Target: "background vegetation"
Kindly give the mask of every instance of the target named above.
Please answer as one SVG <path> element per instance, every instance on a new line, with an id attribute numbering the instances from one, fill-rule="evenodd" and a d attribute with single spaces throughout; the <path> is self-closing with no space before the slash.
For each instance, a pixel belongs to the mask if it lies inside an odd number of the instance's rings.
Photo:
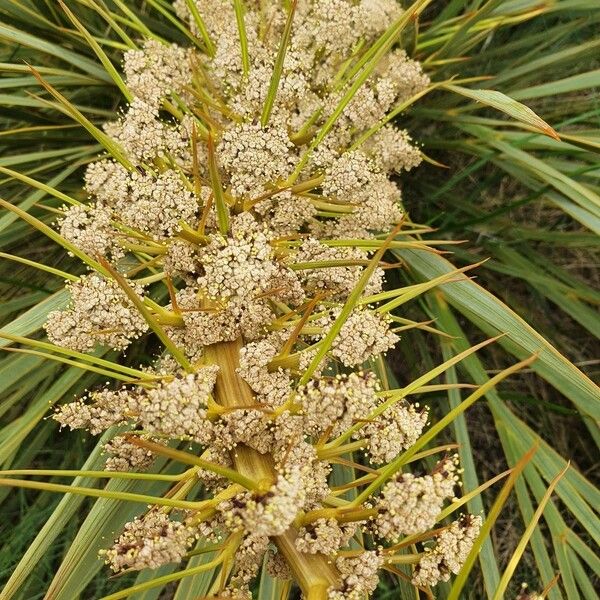
<path id="1" fill-rule="evenodd" d="M 455 420 L 452 435 L 460 444 L 466 491 L 513 465 L 541 438 L 537 451 L 524 469 L 504 507 L 494 504 L 499 485 L 469 503 L 471 512 L 485 511 L 498 518 L 462 593 L 465 598 L 493 597 L 506 566 L 520 561 L 506 597 L 515 597 L 523 580 L 552 599 L 597 598 L 600 491 L 596 488 L 600 406 L 599 389 L 591 382 L 598 375 L 598 234 L 600 230 L 600 10 L 596 0 L 451 0 L 433 3 L 406 35 L 405 42 L 436 83 L 473 77 L 467 86 L 476 96 L 439 86 L 396 117 L 422 145 L 430 162 L 402 179 L 406 206 L 413 221 L 437 229 L 428 238 L 466 241 L 443 257 L 412 250 L 396 252 L 401 265 L 393 276 L 413 282 L 432 279 L 450 270 L 488 258 L 487 262 L 457 281 L 440 287 L 405 308 L 411 317 L 432 320 L 448 337 L 408 332 L 391 361 L 389 375 L 406 384 L 444 359 L 491 335 L 506 333 L 494 346 L 463 361 L 441 379 L 482 384 L 497 370 L 538 351 L 539 357 L 529 370 L 507 380 L 470 413 Z M 74 27 L 55 0 L 0 0 L 0 196 L 49 224 L 60 201 L 14 178 L 13 169 L 82 199 L 81 167 L 99 153 L 99 146 L 45 93 L 27 67 L 28 62 L 95 123 L 112 118 L 120 102 L 119 94 L 87 41 Z M 0 598 L 41 598 L 49 590 L 51 598 L 99 598 L 124 584 L 100 573 L 93 540 L 108 538 L 132 513 L 133 508 L 111 501 L 92 502 L 78 497 L 0 487 L 1 518 L 0 582 L 8 582 Z M 89 374 L 29 355 L 8 353 L 0 359 L 0 468 L 76 468 L 103 463 L 95 439 L 79 433 L 57 435 L 56 423 L 45 420 L 50 405 L 73 397 L 96 381 Z M 65 301 L 60 278 L 16 262 L 6 255 L 24 257 L 77 274 L 82 268 L 13 213 L 0 213 L 0 316 L 3 330 L 18 335 L 37 335 L 48 311 Z M 120 30 L 133 37 L 145 26 L 170 40 L 187 43 L 165 0 L 71 0 L 67 4 L 117 65 L 124 45 Z M 561 137 L 557 140 L 516 119 L 515 108 L 502 98 L 502 113 L 490 107 L 490 98 L 477 90 L 497 90 L 533 108 Z M 180 599 L 202 596 L 203 577 L 186 580 L 162 596 Z M 427 399 L 440 415 L 461 402 L 459 390 Z M 398 580 L 383 580 L 378 598 L 413 598 Z M 287 590 L 265 576 L 258 591 L 262 599 L 286 597 Z M 544 513 L 525 550 L 517 545 L 541 502 Z M 568 461 L 572 463 L 549 502 L 544 492 Z M 439 587 L 441 599 L 452 595 L 449 588 Z M 130 354 L 126 360 L 135 365 L 141 357 Z"/>

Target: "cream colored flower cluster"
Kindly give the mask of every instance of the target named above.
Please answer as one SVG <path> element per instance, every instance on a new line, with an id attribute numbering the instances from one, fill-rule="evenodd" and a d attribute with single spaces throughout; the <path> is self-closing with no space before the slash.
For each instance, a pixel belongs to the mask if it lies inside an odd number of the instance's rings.
<path id="1" fill-rule="evenodd" d="M 71 299 L 70 305 L 66 310 L 50 312 L 45 325 L 49 339 L 57 344 L 83 352 L 92 350 L 98 344 L 123 350 L 148 330 L 148 325 L 124 291 L 113 281 L 96 274 L 84 275 L 80 280 L 69 285 L 68 289 Z M 139 297 L 144 291 L 140 285 L 132 284 L 132 289 Z"/>
<path id="2" fill-rule="evenodd" d="M 63 425 L 99 433 L 115 425 L 128 425 L 131 432 L 106 444 L 108 470 L 146 469 L 171 439 L 196 445 L 203 461 L 193 472 L 212 498 L 208 509 L 171 518 L 169 509 L 155 509 L 131 523 L 104 556 L 115 572 L 181 561 L 199 536 L 238 541 L 227 597 L 246 597 L 266 553 L 270 570 L 286 578 L 295 571 L 283 552 L 272 553 L 278 538 L 294 530 L 293 553 L 327 558 L 339 576 L 327 593 L 332 600 L 362 598 L 377 588 L 378 572 L 387 560 L 385 549 L 339 554 L 359 531 L 385 544 L 432 527 L 457 483 L 455 460 L 442 460 L 432 475 L 399 474 L 353 513 L 319 515 L 319 511 L 346 503 L 333 493 L 330 478 L 336 454 L 327 451 L 347 443 L 375 467 L 389 463 L 414 444 L 427 424 L 428 411 L 403 399 L 388 401 L 369 365 L 398 342 L 390 315 L 376 306 L 384 287 L 384 269 L 370 263 L 385 234 L 402 220 L 401 194 L 392 173 L 417 167 L 422 157 L 407 133 L 384 121 L 388 112 L 430 84 L 420 65 L 398 48 L 388 53 L 349 102 L 341 103 L 354 80 L 353 66 L 402 13 L 395 0 L 298 0 L 279 80 L 274 75 L 287 15 L 279 2 L 248 1 L 242 23 L 249 55 L 244 54 L 239 24 L 231 0 L 201 0 L 190 13 L 189 2 L 175 1 L 176 13 L 206 45 L 205 52 L 147 40 L 124 54 L 125 81 L 134 99 L 104 130 L 128 160 L 119 162 L 105 156 L 87 167 L 85 180 L 91 203 L 66 207 L 58 225 L 61 235 L 81 252 L 109 267 L 70 284 L 71 301 L 67 309 L 51 313 L 45 326 L 53 343 L 86 353 L 99 345 L 121 350 L 152 329 L 166 344 L 161 359 L 144 371 L 149 378 L 91 392 L 87 397 L 59 408 L 54 417 Z M 457 571 L 474 537 L 475 521 L 460 520 L 444 533 L 415 570 L 415 583 L 422 585 Z M 235 472 L 248 481 L 247 464 L 267 465 L 271 475 L 256 472 L 257 487 L 244 489 L 226 474 Z M 343 310 L 359 283 L 363 290 L 348 315 Z M 310 144 L 327 127 L 320 144 Z M 316 519 L 301 520 L 315 510 Z"/>
<path id="3" fill-rule="evenodd" d="M 150 389 L 139 386 L 112 391 L 106 389 L 94 392 L 90 396 L 87 402 L 78 401 L 61 406 L 54 415 L 55 419 L 65 426 L 75 429 L 83 428 L 88 429 L 93 433 L 98 433 L 113 425 L 129 421 L 138 424 L 144 431 L 168 438 L 183 438 L 192 440 L 205 445 L 210 444 L 217 434 L 207 416 L 207 405 L 217 377 L 218 366 L 213 365 L 198 368 L 194 374 L 176 373 Z"/>
<path id="4" fill-rule="evenodd" d="M 467 514 L 451 524 L 448 528 L 443 530 L 437 537 L 436 542 L 433 548 L 428 548 L 416 567 L 412 580 L 414 584 L 419 586 L 434 585 L 441 581 L 448 581 L 452 573 L 457 574 L 471 551 L 472 546 L 480 531 L 482 520 L 480 516 L 474 516 Z"/>
<path id="5" fill-rule="evenodd" d="M 411 473 L 403 473 L 394 480 L 386 484 L 377 505 L 378 515 L 375 521 L 375 531 L 380 538 L 395 542 L 403 536 L 421 533 L 431 528 L 435 523 L 445 500 L 454 498 L 454 488 L 457 482 L 455 474 L 456 464 L 453 459 L 447 459 L 440 463 L 433 474 L 420 477 L 416 477 Z"/>
<path id="6" fill-rule="evenodd" d="M 145 515 L 143 519 L 138 519 L 126 524 L 123 532 L 113 547 L 101 553 L 114 571 L 118 572 L 125 569 L 157 568 L 163 564 L 180 561 L 194 538 L 194 534 L 182 522 L 170 520 L 167 514 L 159 511 L 151 511 Z"/>

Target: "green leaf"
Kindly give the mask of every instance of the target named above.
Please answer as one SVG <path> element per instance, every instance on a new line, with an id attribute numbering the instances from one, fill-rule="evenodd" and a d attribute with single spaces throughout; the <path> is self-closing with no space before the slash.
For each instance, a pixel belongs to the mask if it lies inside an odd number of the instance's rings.
<path id="1" fill-rule="evenodd" d="M 98 556 L 98 551 L 109 546 L 114 538 L 118 536 L 123 525 L 144 511 L 139 504 L 126 503 L 116 499 L 99 499 L 95 503 L 78 532 L 47 591 L 47 597 L 57 600 L 72 600 L 81 594 L 96 572 L 102 568 L 102 562 Z M 164 492 L 166 485 L 160 482 L 153 483 L 116 480 L 108 483 L 106 489 L 119 492 L 139 492 L 155 496 Z"/>
<path id="2" fill-rule="evenodd" d="M 265 128 L 268 123 L 274 104 L 283 68 L 284 62 L 291 36 L 293 19 L 296 10 L 297 0 L 292 0 L 289 8 L 285 26 L 281 39 L 271 77 L 261 116 L 261 126 Z M 241 8 L 238 8 L 239 4 L 239 0 L 235 0 L 236 14 L 239 14 Z M 243 21 L 238 15 L 238 23 Z"/>
<path id="3" fill-rule="evenodd" d="M 0 198 L 0 206 L 14 213 L 29 224 L 55 242 L 79 258 L 94 270 L 100 273 L 106 277 L 110 277 L 108 271 L 99 263 L 80 250 L 51 228 L 41 221 L 28 213 Z"/>
<path id="4" fill-rule="evenodd" d="M 487 517 L 483 523 L 479 536 L 475 541 L 461 569 L 453 583 L 451 590 L 448 596 L 448 600 L 458 600 L 461 596 L 461 592 L 464 587 L 471 570 L 474 564 L 483 542 L 490 533 L 492 528 L 499 516 L 518 478 L 526 466 L 533 457 L 538 447 L 534 446 L 524 454 L 514 468 L 492 506 Z"/>
<path id="5" fill-rule="evenodd" d="M 110 76 L 106 73 L 102 67 L 95 62 L 64 47 L 42 39 L 26 32 L 22 30 L 16 29 L 4 24 L 0 23 L 0 38 L 7 42 L 31 48 L 48 55 L 54 56 L 72 65 L 96 79 L 105 83 L 111 83 Z"/>
<path id="6" fill-rule="evenodd" d="M 215 52 L 215 48 L 214 44 L 211 40 L 201 15 L 194 0 L 185 0 L 187 7 L 190 11 L 191 14 L 203 40 L 206 47 L 207 52 L 210 56 L 214 56 Z"/>
<path id="7" fill-rule="evenodd" d="M 579 91 L 589 89 L 597 88 L 600 84 L 600 68 L 589 72 L 581 73 L 559 80 L 551 81 L 551 82 L 518 90 L 514 90 L 511 94 L 514 98 L 522 100 L 530 99 L 534 99 Z"/>
<path id="8" fill-rule="evenodd" d="M 475 100 L 480 103 L 494 108 L 510 116 L 520 122 L 530 126 L 544 134 L 558 140 L 560 139 L 555 130 L 536 114 L 533 110 L 510 97 L 498 91 L 492 90 L 471 89 L 451 84 L 445 84 L 442 87 L 458 94 L 469 98 Z"/>
<path id="9" fill-rule="evenodd" d="M 84 501 L 84 497 L 67 494 L 62 499 L 27 550 L 0 593 L 0 600 L 10 600 L 16 596 L 27 581 L 36 565 L 40 561 L 69 522 L 75 515 Z M 82 467 L 84 469 L 97 469 L 102 467 L 105 461 L 103 454 L 103 443 L 108 440 L 114 435 L 114 431 L 108 431 L 101 439 Z M 73 481 L 73 485 L 93 485 L 95 480 L 88 478 L 78 478 Z"/>
<path id="10" fill-rule="evenodd" d="M 241 50 L 241 56 L 244 76 L 247 77 L 250 69 L 250 64 L 248 50 L 248 43 L 244 19 L 244 8 L 242 4 L 242 0 L 233 0 L 240 42 Z"/>
<path id="11" fill-rule="evenodd" d="M 458 452 L 463 473 L 463 495 L 468 493 L 478 488 L 479 482 L 472 447 L 464 413 L 460 413 L 454 420 L 452 424 L 455 438 L 459 446 Z M 481 568 L 488 598 L 497 587 L 500 578 L 499 570 L 496 560 L 492 541 L 489 537 L 484 540 L 479 557 Z M 478 495 L 466 505 L 471 514 L 480 515 L 485 518 L 482 496 Z M 448 410 L 455 410 L 461 403 L 461 394 L 459 389 L 450 389 L 448 393 Z M 451 345 L 447 340 L 441 340 L 442 355 L 445 362 L 452 358 Z M 451 383 L 458 383 L 455 366 L 450 366 L 446 372 L 446 382 Z"/>
<path id="12" fill-rule="evenodd" d="M 540 445 L 531 465 L 524 470 L 525 481 L 518 480 L 515 487 L 525 526 L 532 520 L 534 512 L 526 486 L 531 488 L 540 503 L 546 490 L 540 472 L 549 483 L 557 472 L 565 468 L 567 463 L 549 444 L 540 440 L 538 434 L 512 413 L 495 390 L 489 390 L 486 396 L 509 465 L 516 464 L 520 456 L 536 441 Z M 586 505 L 597 506 L 600 501 L 600 491 L 572 467 L 567 472 L 556 488 L 556 492 L 569 508 L 582 515 L 581 527 L 596 528 L 597 518 L 587 514 Z M 569 539 L 568 528 L 555 506 L 551 502 L 546 505 L 544 516 L 555 543 L 555 554 L 564 577 L 569 598 L 577 598 L 571 586 L 573 580 L 569 561 L 565 562 L 564 540 Z M 456 347 L 456 351 L 463 351 L 471 346 L 453 314 L 440 295 L 436 293 L 435 302 L 437 308 L 432 311 L 437 315 L 439 324 L 453 336 L 452 345 Z M 546 548 L 547 544 L 537 529 L 532 535 L 532 547 L 543 582 L 548 583 L 554 576 L 554 567 L 551 562 Z M 471 355 L 460 363 L 475 382 L 482 384 L 489 380 L 486 371 L 476 355 Z M 562 597 L 558 588 L 554 586 L 549 593 L 549 598 L 558 600 Z M 578 553 L 589 557 L 592 551 L 580 543 Z"/>
<path id="13" fill-rule="evenodd" d="M 518 359 L 522 359 L 532 353 L 539 352 L 538 358 L 532 366 L 534 370 L 573 402 L 582 414 L 590 417 L 589 425 L 595 428 L 591 423 L 600 419 L 600 390 L 592 381 L 504 303 L 476 283 L 465 276 L 457 276 L 461 280 L 444 286 L 439 292 L 446 301 L 461 312 L 488 335 L 506 334 L 498 342 Z M 420 280 L 427 280 L 454 270 L 454 266 L 441 256 L 417 250 L 403 249 L 393 251 L 398 257 L 405 261 L 415 276 Z"/>
<path id="14" fill-rule="evenodd" d="M 201 572 L 189 577 L 183 578 L 178 585 L 173 600 L 196 600 L 208 594 L 212 582 L 217 569 Z M 192 557 L 189 561 L 187 566 L 194 568 L 208 563 L 214 560 L 216 556 L 216 552 L 203 552 L 203 553 Z M 198 548 L 202 547 L 203 543 L 199 541 Z"/>
<path id="15" fill-rule="evenodd" d="M 264 560 L 261 574 L 257 600 L 287 600 L 291 589 L 291 581 L 287 581 L 271 577 L 268 573 L 265 565 L 266 559 Z"/>
<path id="16" fill-rule="evenodd" d="M 37 191 L 31 194 L 18 204 L 19 209 L 26 212 L 36 203 L 40 201 L 45 195 L 44 189 L 38 189 Z M 79 166 L 78 163 L 67 167 L 49 181 L 47 185 L 54 188 L 76 171 Z M 7 228 L 19 218 L 17 213 L 11 212 L 0 217 L 0 233 Z"/>
<path id="17" fill-rule="evenodd" d="M 533 516 L 519 542 L 504 572 L 494 595 L 493 600 L 501 600 L 504 596 L 504 594 L 530 539 L 542 515 L 543 511 L 560 479 L 564 476 L 569 466 L 568 464 L 551 482 Z"/>
<path id="18" fill-rule="evenodd" d="M 68 304 L 69 298 L 69 294 L 66 289 L 62 289 L 36 305 L 12 321 L 2 329 L 6 332 L 15 335 L 26 336 L 39 330 L 46 321 L 48 313 L 54 310 L 59 310 L 63 308 Z M 0 339 L 0 348 L 11 342 L 5 339 Z"/>
<path id="19" fill-rule="evenodd" d="M 62 0 L 58 0 L 60 6 L 77 29 L 83 36 L 100 60 L 110 77 L 121 91 L 128 102 L 133 101 L 133 95 L 128 89 L 125 83 L 109 58 L 99 44 L 81 23 L 70 9 L 66 6 Z"/>

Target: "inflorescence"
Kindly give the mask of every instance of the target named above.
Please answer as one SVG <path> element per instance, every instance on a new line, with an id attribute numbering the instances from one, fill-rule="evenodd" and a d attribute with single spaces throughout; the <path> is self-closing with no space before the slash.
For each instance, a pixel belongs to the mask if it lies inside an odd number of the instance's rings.
<path id="1" fill-rule="evenodd" d="M 146 40 L 124 54 L 125 82 L 134 99 L 104 131 L 128 158 L 125 164 L 106 156 L 88 166 L 85 181 L 92 202 L 65 207 L 58 229 L 68 242 L 105 268 L 69 284 L 70 306 L 50 314 L 45 328 L 51 342 L 84 353 L 101 346 L 122 350 L 152 329 L 167 346 L 140 380 L 90 391 L 86 397 L 61 407 L 53 417 L 63 425 L 97 434 L 117 424 L 128 429 L 106 444 L 108 471 L 144 470 L 176 440 L 199 447 L 199 462 L 190 471 L 209 495 L 196 510 L 157 506 L 129 523 L 103 558 L 116 573 L 182 561 L 201 538 L 233 546 L 234 566 L 225 595 L 250 598 L 249 587 L 266 555 L 269 571 L 279 577 L 297 577 L 293 553 L 323 558 L 334 574 L 326 594 L 329 599 L 362 599 L 376 588 L 379 572 L 395 562 L 394 544 L 413 534 L 430 541 L 414 559 L 413 585 L 429 587 L 459 571 L 479 531 L 480 518 L 466 514 L 432 532 L 447 501 L 454 498 L 459 473 L 454 456 L 442 458 L 431 474 L 397 472 L 366 500 L 355 503 L 330 481 L 333 467 L 346 452 L 364 453 L 365 485 L 418 440 L 427 424 L 428 410 L 399 396 L 386 395 L 373 369 L 374 361 L 399 341 L 389 311 L 380 310 L 385 272 L 376 254 L 385 234 L 403 222 L 401 195 L 393 172 L 417 167 L 422 155 L 408 134 L 385 120 L 389 111 L 430 85 L 420 65 L 396 47 L 387 53 L 349 102 L 343 101 L 355 78 L 354 65 L 403 13 L 395 0 L 298 0 L 279 80 L 275 80 L 277 57 L 288 13 L 276 2 L 247 2 L 242 36 L 231 0 L 197 0 L 194 15 L 184 0 L 175 1 L 176 13 L 207 46 L 204 51 Z M 343 312 L 358 286 L 362 286 L 349 314 Z M 292 531 L 292 546 L 277 541 Z M 262 473 L 248 470 L 250 464 L 262 464 Z M 319 144 L 312 142 L 326 128 Z"/>

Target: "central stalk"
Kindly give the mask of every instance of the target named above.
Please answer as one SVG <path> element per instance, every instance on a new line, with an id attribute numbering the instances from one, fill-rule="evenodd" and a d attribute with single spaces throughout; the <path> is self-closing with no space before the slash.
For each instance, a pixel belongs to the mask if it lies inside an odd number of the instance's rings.
<path id="1" fill-rule="evenodd" d="M 328 588 L 338 583 L 337 571 L 331 561 L 323 554 L 309 554 L 299 552 L 295 545 L 297 530 L 292 526 L 283 535 L 274 537 L 273 541 L 286 559 L 307 600 L 326 600 Z M 220 369 L 213 393 L 217 402 L 227 408 L 251 406 L 256 403 L 254 392 L 236 371 L 239 365 L 239 355 L 243 340 L 239 338 L 231 342 L 223 342 L 205 347 L 207 362 L 218 365 Z M 275 481 L 276 475 L 271 455 L 261 453 L 241 443 L 231 454 L 236 468 L 240 473 L 257 481 Z"/>

